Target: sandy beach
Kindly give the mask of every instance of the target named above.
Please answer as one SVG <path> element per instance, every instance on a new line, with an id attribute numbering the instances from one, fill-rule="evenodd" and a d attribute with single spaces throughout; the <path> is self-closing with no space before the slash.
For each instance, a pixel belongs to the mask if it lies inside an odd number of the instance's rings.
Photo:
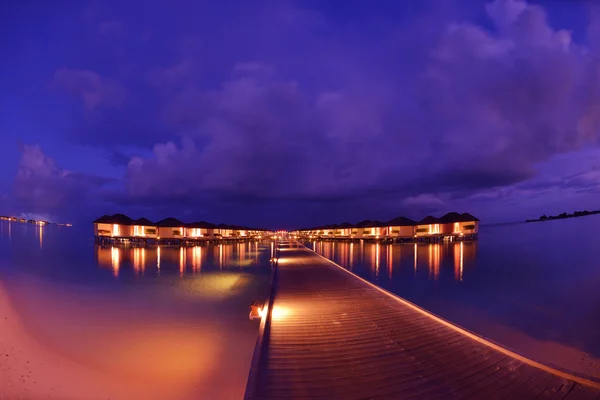
<path id="1" fill-rule="evenodd" d="M 58 285 L 31 278 L 0 282 L 0 399 L 240 399 L 243 395 L 259 322 L 247 320 L 248 304 L 257 296 L 257 289 L 248 287 L 244 274 L 225 278 L 215 276 L 206 286 L 218 289 L 209 295 L 213 301 L 206 300 L 206 292 L 197 281 L 164 290 L 164 286 L 148 285 L 110 294 L 91 292 L 72 286 Z"/>

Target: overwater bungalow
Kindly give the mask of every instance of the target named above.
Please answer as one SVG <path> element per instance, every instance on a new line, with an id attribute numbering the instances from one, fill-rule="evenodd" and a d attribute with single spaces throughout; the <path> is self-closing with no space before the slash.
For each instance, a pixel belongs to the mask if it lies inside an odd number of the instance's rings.
<path id="1" fill-rule="evenodd" d="M 440 224 L 439 219 L 430 215 L 418 222 L 416 226 L 415 233 L 417 237 L 428 236 L 436 235 L 441 233 L 440 230 Z"/>
<path id="2" fill-rule="evenodd" d="M 478 233 L 478 225 L 479 219 L 468 213 L 461 214 L 456 212 L 450 212 L 439 218 L 440 228 L 440 233 L 444 235 L 460 236 L 476 234 Z"/>
<path id="3" fill-rule="evenodd" d="M 414 237 L 415 233 L 415 227 L 418 223 L 415 221 L 401 216 L 391 220 L 387 222 L 387 229 L 386 236 L 392 238 L 410 238 Z"/>
<path id="4" fill-rule="evenodd" d="M 186 224 L 175 218 L 170 217 L 162 220 L 156 223 L 156 225 L 158 228 L 158 239 L 171 240 L 180 240 L 186 237 Z"/>
<path id="5" fill-rule="evenodd" d="M 231 226 L 227 224 L 223 223 L 222 223 L 218 225 L 217 224 L 215 231 L 215 235 L 217 235 L 224 239 L 233 237 L 233 230 Z"/>
<path id="6" fill-rule="evenodd" d="M 398 217 L 384 223 L 371 220 L 364 220 L 354 225 L 346 222 L 340 225 L 327 225 L 297 230 L 290 232 L 302 238 L 341 239 L 351 240 L 356 239 L 382 241 L 404 241 L 409 240 L 413 241 L 448 240 L 470 240 L 477 239 L 479 219 L 468 213 L 461 214 L 454 212 L 445 215 L 439 219 L 433 216 L 428 216 L 418 222 L 405 217 Z"/>
<path id="7" fill-rule="evenodd" d="M 132 236 L 132 231 L 133 219 L 123 214 L 115 214 L 111 216 L 105 215 L 94 221 L 94 235 L 98 237 L 100 236 L 107 237 L 123 238 Z"/>
<path id="8" fill-rule="evenodd" d="M 186 225 L 186 238 L 193 239 L 198 239 L 203 238 L 207 239 L 214 238 L 214 236 L 216 225 L 205 221 L 196 222 L 192 223 Z"/>
<path id="9" fill-rule="evenodd" d="M 131 233 L 133 237 L 154 238 L 158 238 L 158 228 L 156 224 L 149 220 L 145 218 L 140 218 L 133 221 L 132 224 L 132 229 Z"/>
<path id="10" fill-rule="evenodd" d="M 378 238 L 384 234 L 385 228 L 385 224 L 378 221 L 365 220 L 356 224 L 357 232 L 355 237 L 364 238 Z"/>
<path id="11" fill-rule="evenodd" d="M 335 237 L 338 238 L 348 238 L 350 237 L 352 233 L 351 233 L 354 226 L 348 222 L 344 222 L 337 227 L 335 231 Z"/>

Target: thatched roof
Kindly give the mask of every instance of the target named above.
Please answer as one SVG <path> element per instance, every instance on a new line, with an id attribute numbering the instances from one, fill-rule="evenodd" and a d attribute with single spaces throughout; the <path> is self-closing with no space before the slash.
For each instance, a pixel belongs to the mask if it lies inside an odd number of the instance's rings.
<path id="1" fill-rule="evenodd" d="M 133 221 L 134 226 L 135 225 L 146 226 L 155 226 L 153 222 L 146 218 L 140 218 L 138 219 Z"/>
<path id="2" fill-rule="evenodd" d="M 403 217 L 399 216 L 387 222 L 388 227 L 389 226 L 413 226 L 417 224 L 417 222 L 408 218 Z"/>
<path id="3" fill-rule="evenodd" d="M 435 224 L 439 223 L 439 219 L 435 218 L 437 217 L 430 216 L 425 217 L 425 218 L 418 222 L 418 225 L 422 225 Z"/>
<path id="4" fill-rule="evenodd" d="M 132 225 L 134 221 L 129 217 L 123 214 L 115 214 L 111 216 L 107 215 L 102 216 L 93 222 L 96 223 L 117 224 L 122 225 Z"/>
<path id="5" fill-rule="evenodd" d="M 468 213 L 464 213 L 462 214 L 463 220 L 463 222 L 480 221 L 479 219 Z"/>
<path id="6" fill-rule="evenodd" d="M 479 219 L 468 213 L 465 213 L 461 214 L 457 212 L 451 212 L 446 214 L 439 219 L 439 223 L 449 223 L 464 222 L 479 221 Z"/>
<path id="7" fill-rule="evenodd" d="M 185 226 L 186 224 L 175 218 L 169 217 L 157 222 L 155 226 L 164 227 L 171 227 L 176 228 Z"/>

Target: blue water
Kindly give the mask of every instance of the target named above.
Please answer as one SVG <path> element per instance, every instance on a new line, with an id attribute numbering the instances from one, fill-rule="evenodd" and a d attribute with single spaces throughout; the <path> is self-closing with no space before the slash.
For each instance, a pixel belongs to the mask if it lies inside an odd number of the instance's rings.
<path id="1" fill-rule="evenodd" d="M 483 321 L 487 321 L 542 342 L 555 342 L 600 357 L 600 344 L 596 339 L 600 334 L 600 257 L 597 227 L 600 223 L 600 216 L 585 217 L 556 221 L 490 226 L 481 226 L 479 241 L 435 244 L 396 244 L 309 242 L 308 246 L 362 277 L 445 318 L 499 342 L 507 342 L 523 353 L 527 353 L 527 348 L 521 349 L 518 341 L 510 341 L 505 330 L 497 330 Z"/>

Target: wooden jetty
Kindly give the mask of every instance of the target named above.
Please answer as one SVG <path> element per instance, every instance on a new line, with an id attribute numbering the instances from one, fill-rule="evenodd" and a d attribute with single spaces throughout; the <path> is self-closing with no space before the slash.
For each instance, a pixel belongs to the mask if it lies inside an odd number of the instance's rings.
<path id="1" fill-rule="evenodd" d="M 491 399 L 600 399 L 600 383 L 540 364 L 485 340 L 367 282 L 302 246 L 285 244 L 278 250 L 276 271 L 266 312 L 262 320 L 246 391 L 245 399 Z"/>

